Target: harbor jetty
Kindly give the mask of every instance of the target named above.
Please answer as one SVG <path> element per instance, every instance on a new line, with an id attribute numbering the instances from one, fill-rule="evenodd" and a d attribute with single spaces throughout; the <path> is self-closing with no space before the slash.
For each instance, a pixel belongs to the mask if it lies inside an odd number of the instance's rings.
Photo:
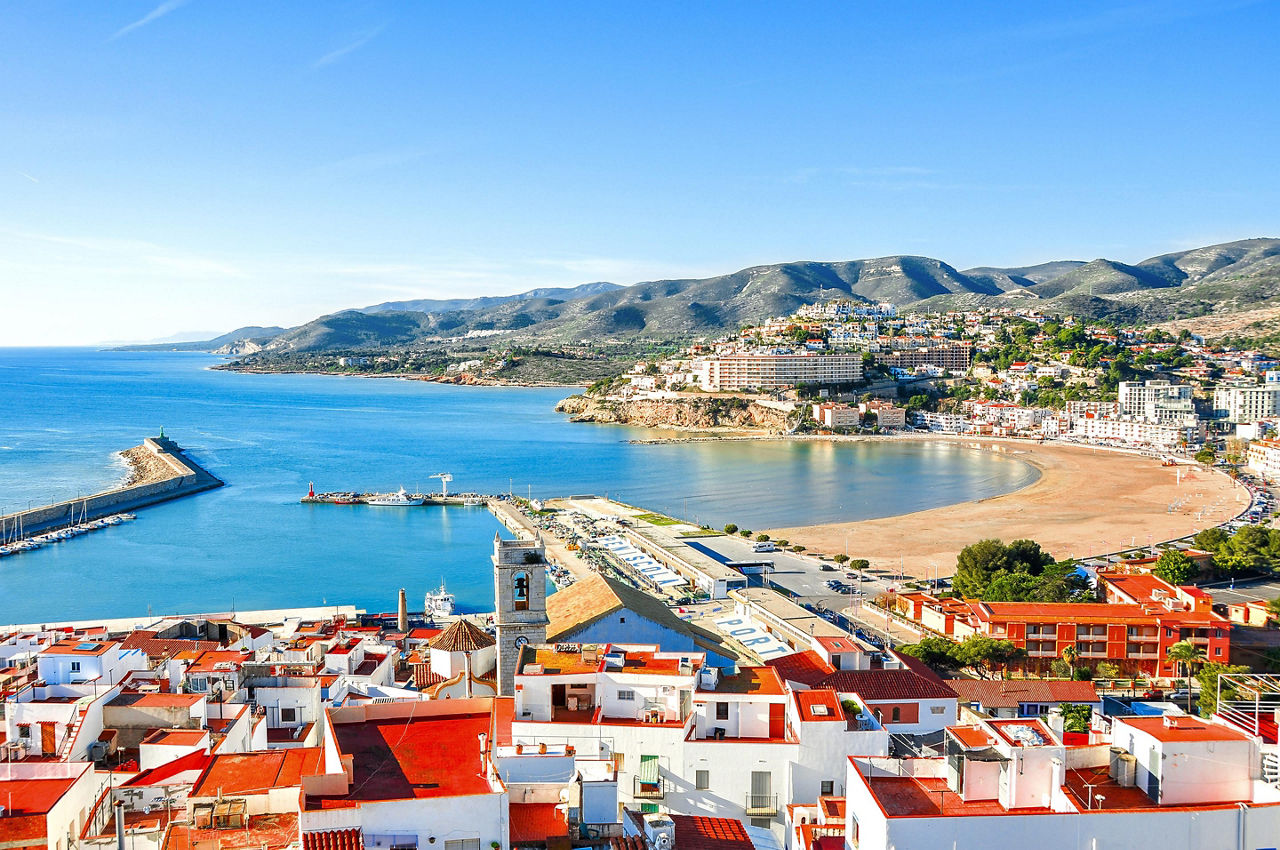
<path id="1" fill-rule="evenodd" d="M 80 526 L 142 508 L 223 486 L 224 482 L 207 471 L 186 456 L 182 448 L 163 435 L 146 438 L 141 445 L 124 453 L 134 470 L 134 479 L 120 487 L 88 496 L 0 516 L 3 540 L 17 543 L 52 532 Z"/>

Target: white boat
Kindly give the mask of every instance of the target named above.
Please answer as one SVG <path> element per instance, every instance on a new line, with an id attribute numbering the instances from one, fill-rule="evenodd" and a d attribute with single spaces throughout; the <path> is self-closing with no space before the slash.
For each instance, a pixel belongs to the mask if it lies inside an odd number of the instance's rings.
<path id="1" fill-rule="evenodd" d="M 430 619 L 452 615 L 454 610 L 455 596 L 447 591 L 443 580 L 441 586 L 435 591 L 428 592 L 425 596 L 424 605 L 425 615 Z"/>
<path id="2" fill-rule="evenodd" d="M 483 506 L 484 504 L 483 500 L 478 497 L 468 497 L 464 500 L 463 505 L 470 507 Z"/>
<path id="3" fill-rule="evenodd" d="M 365 503 L 372 506 L 398 506 L 403 507 L 424 505 L 425 497 L 411 497 L 402 486 L 396 493 L 377 495 L 368 499 Z"/>

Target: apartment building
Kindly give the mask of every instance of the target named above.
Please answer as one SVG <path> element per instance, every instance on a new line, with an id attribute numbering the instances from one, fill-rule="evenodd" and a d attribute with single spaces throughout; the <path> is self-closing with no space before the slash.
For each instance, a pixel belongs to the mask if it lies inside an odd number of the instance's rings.
<path id="1" fill-rule="evenodd" d="M 1268 380 L 1263 384 L 1240 386 L 1220 386 L 1215 389 L 1213 399 L 1214 415 L 1233 424 L 1246 424 L 1280 414 L 1280 381 L 1271 380 L 1268 372 Z"/>
<path id="2" fill-rule="evenodd" d="M 1189 418 L 1194 420 L 1195 414 L 1192 399 L 1192 389 L 1190 385 L 1173 384 L 1168 381 L 1149 380 L 1144 382 L 1120 382 L 1118 386 L 1118 403 L 1120 415 L 1145 421 L 1172 424 L 1182 423 Z"/>
<path id="3" fill-rule="evenodd" d="M 955 373 L 967 372 L 971 364 L 973 351 L 971 342 L 957 342 L 949 344 L 875 353 L 876 363 L 889 368 L 911 373 L 920 367 L 928 366 Z"/>
<path id="4" fill-rule="evenodd" d="M 863 377 L 862 354 L 829 354 L 781 352 L 739 352 L 695 359 L 691 365 L 697 382 L 704 391 L 747 390 L 770 391 L 789 388 L 802 384 L 826 385 L 849 384 L 860 381 Z"/>
<path id="5" fill-rule="evenodd" d="M 860 409 L 852 405 L 832 402 L 813 404 L 812 414 L 815 420 L 825 428 L 851 428 L 858 427 L 861 421 Z"/>
<path id="6" fill-rule="evenodd" d="M 1280 480 L 1280 441 L 1263 439 L 1251 442 L 1247 448 L 1246 457 L 1246 466 L 1254 473 L 1270 481 Z"/>
<path id="7" fill-rule="evenodd" d="M 1148 447 L 1160 450 L 1170 450 L 1183 446 L 1193 446 L 1203 442 L 1205 435 L 1204 423 L 1199 421 L 1187 422 L 1180 424 L 1154 422 L 1139 419 L 1083 418 L 1074 421 L 1071 434 L 1090 442 L 1115 445 Z"/>

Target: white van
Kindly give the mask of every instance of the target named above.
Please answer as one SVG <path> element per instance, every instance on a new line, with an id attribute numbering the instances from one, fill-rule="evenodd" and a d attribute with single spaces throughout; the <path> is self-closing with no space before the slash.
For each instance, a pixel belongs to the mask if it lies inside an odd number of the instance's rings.
<path id="1" fill-rule="evenodd" d="M 764 542 L 755 542 L 752 546 L 752 551 L 756 553 L 776 552 L 776 545 L 772 542 L 766 541 Z"/>

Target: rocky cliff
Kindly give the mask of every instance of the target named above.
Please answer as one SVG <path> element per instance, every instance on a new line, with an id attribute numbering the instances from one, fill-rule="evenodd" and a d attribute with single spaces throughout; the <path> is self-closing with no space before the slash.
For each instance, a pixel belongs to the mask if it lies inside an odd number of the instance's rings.
<path id="1" fill-rule="evenodd" d="M 624 424 L 646 427 L 703 430 L 715 428 L 763 430 L 774 434 L 788 431 L 787 415 L 784 411 L 765 406 L 755 401 L 734 397 L 689 397 L 669 399 L 647 399 L 627 400 L 576 395 L 560 401 L 556 407 L 556 411 L 570 414 L 573 421 Z"/>

